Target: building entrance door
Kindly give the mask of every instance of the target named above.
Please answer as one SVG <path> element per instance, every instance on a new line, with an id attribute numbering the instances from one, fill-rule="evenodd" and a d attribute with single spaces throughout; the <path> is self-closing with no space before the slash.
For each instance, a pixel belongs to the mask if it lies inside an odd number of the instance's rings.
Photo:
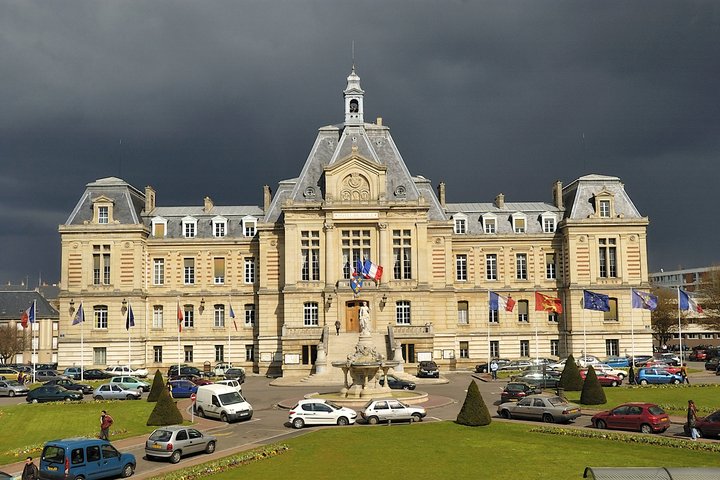
<path id="1" fill-rule="evenodd" d="M 360 301 L 350 301 L 346 303 L 346 310 L 345 317 L 346 323 L 345 328 L 346 332 L 359 332 L 359 308 L 362 302 Z"/>

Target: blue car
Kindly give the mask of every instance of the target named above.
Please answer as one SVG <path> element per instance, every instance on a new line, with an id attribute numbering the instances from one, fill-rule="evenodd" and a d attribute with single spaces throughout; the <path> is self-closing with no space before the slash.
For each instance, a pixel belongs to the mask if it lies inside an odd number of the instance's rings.
<path id="1" fill-rule="evenodd" d="M 606 364 L 614 368 L 626 368 L 630 366 L 630 360 L 628 357 L 613 356 L 605 358 L 602 363 Z"/>
<path id="2" fill-rule="evenodd" d="M 71 438 L 67 439 L 50 441 L 45 444 L 41 455 L 39 468 L 40 478 L 53 480 L 78 479 L 90 479 L 112 477 L 129 477 L 133 475 L 136 465 L 136 460 L 134 455 L 127 453 L 121 453 L 106 440 L 82 438 Z"/>
<path id="3" fill-rule="evenodd" d="M 679 374 L 673 374 L 662 368 L 652 368 L 648 367 L 639 369 L 636 375 L 636 382 L 642 385 L 653 384 L 680 384 L 683 380 Z"/>
<path id="4" fill-rule="evenodd" d="M 188 380 L 172 380 L 168 382 L 172 389 L 172 396 L 175 398 L 189 398 L 192 394 L 197 392 L 198 386 L 192 382 Z"/>

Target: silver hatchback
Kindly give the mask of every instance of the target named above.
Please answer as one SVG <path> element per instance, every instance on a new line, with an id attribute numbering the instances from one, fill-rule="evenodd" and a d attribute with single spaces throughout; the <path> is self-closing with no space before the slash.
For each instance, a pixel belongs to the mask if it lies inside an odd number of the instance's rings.
<path id="1" fill-rule="evenodd" d="M 426 415 L 426 410 L 421 407 L 415 407 L 407 405 L 395 399 L 384 399 L 380 400 L 372 400 L 365 405 L 360 413 L 367 423 L 373 425 L 380 422 L 407 421 L 416 422 L 421 421 Z"/>
<path id="2" fill-rule="evenodd" d="M 132 390 L 123 388 L 121 385 L 109 383 L 98 386 L 93 392 L 93 398 L 96 400 L 126 400 L 140 399 L 142 395 L 141 390 Z"/>
<path id="3" fill-rule="evenodd" d="M 177 425 L 179 426 L 168 426 L 159 428 L 152 432 L 145 445 L 145 454 L 148 459 L 159 458 L 169 458 L 171 463 L 178 463 L 181 457 L 185 455 L 201 452 L 211 454 L 215 451 L 217 438 L 213 436 L 204 434 L 196 429 Z"/>
<path id="4" fill-rule="evenodd" d="M 0 395 L 5 395 L 11 397 L 18 395 L 26 395 L 29 390 L 26 386 L 14 380 L 0 380 Z"/>

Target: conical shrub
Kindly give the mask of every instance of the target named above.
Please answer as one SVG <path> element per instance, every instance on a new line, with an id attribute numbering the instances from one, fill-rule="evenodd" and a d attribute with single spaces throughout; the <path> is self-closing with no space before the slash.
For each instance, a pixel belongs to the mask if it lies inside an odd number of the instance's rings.
<path id="1" fill-rule="evenodd" d="M 160 426 L 182 424 L 183 422 L 183 418 L 181 413 L 177 407 L 176 402 L 171 398 L 167 389 L 162 388 L 156 404 L 147 421 L 147 426 Z"/>
<path id="2" fill-rule="evenodd" d="M 467 393 L 466 398 L 456 420 L 458 424 L 469 426 L 485 426 L 491 424 L 491 418 L 487 407 L 480 393 L 477 385 L 475 381 L 471 381 Z"/>
<path id="3" fill-rule="evenodd" d="M 147 399 L 148 402 L 156 402 L 160 395 L 162 390 L 167 390 L 164 382 L 163 377 L 159 370 L 156 370 L 150 392 L 149 393 Z"/>
<path id="4" fill-rule="evenodd" d="M 602 387 L 600 384 L 595 371 L 593 367 L 589 365 L 583 386 L 580 399 L 580 403 L 586 405 L 599 405 L 607 402 L 606 396 Z"/>
<path id="5" fill-rule="evenodd" d="M 566 363 L 560 378 L 559 387 L 567 391 L 581 391 L 583 386 L 583 381 L 578 368 L 572 355 L 570 355 L 567 359 Z"/>

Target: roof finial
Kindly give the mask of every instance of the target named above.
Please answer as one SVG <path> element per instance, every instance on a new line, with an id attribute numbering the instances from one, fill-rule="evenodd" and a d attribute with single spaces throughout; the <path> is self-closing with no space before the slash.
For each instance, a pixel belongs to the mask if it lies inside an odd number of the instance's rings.
<path id="1" fill-rule="evenodd" d="M 352 40 L 352 70 L 353 74 L 355 70 L 355 42 L 356 41 Z"/>

